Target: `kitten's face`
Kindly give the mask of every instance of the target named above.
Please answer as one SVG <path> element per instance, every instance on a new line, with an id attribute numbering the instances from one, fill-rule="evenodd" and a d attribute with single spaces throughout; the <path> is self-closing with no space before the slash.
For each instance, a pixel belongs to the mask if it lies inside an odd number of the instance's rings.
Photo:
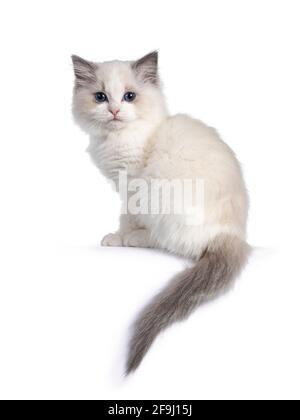
<path id="1" fill-rule="evenodd" d="M 131 123 L 140 119 L 151 120 L 154 112 L 164 109 L 164 103 L 163 96 L 159 87 L 157 71 L 157 52 L 150 54 L 135 62 L 122 62 L 118 61 L 101 63 L 98 64 L 86 61 L 76 56 L 72 56 L 75 74 L 74 104 L 73 108 L 75 117 L 81 126 L 91 134 L 95 134 L 99 129 L 114 130 L 122 129 Z"/>

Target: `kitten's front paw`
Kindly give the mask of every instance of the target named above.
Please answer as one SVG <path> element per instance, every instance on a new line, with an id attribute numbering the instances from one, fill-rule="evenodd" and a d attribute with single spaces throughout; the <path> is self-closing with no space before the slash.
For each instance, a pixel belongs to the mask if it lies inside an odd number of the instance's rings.
<path id="1" fill-rule="evenodd" d="M 117 247 L 121 247 L 123 244 L 121 236 L 118 234 L 107 234 L 103 239 L 101 243 L 102 246 Z"/>
<path id="2" fill-rule="evenodd" d="M 139 229 L 126 234 L 125 234 L 123 238 L 123 242 L 124 246 L 129 247 L 135 247 L 146 248 L 150 247 L 149 234 L 147 230 L 145 229 Z"/>

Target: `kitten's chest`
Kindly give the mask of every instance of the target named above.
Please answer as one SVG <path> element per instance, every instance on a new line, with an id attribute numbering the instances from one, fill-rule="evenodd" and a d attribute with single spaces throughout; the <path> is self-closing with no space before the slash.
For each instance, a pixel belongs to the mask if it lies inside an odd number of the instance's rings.
<path id="1" fill-rule="evenodd" d="M 113 141 L 108 141 L 112 139 L 101 141 L 97 139 L 91 139 L 90 145 L 88 151 L 94 163 L 107 178 L 116 182 L 119 180 L 120 172 L 124 173 L 125 172 L 128 177 L 137 177 L 143 168 L 144 150 L 144 145 L 141 143 L 124 141 L 123 139 L 113 139 Z"/>

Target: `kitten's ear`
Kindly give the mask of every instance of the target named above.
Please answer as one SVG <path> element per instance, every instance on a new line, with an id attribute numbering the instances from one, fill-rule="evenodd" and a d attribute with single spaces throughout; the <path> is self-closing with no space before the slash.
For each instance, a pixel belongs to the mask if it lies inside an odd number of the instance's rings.
<path id="1" fill-rule="evenodd" d="M 132 66 L 133 70 L 140 76 L 141 76 L 144 82 L 149 82 L 153 84 L 157 84 L 158 82 L 158 51 L 155 51 L 150 53 L 138 60 L 133 63 Z"/>
<path id="2" fill-rule="evenodd" d="M 76 55 L 72 55 L 72 58 L 76 80 L 76 84 L 79 86 L 83 86 L 91 83 L 95 83 L 97 81 L 96 76 L 96 72 L 97 66 L 95 63 L 85 60 L 80 57 Z"/>

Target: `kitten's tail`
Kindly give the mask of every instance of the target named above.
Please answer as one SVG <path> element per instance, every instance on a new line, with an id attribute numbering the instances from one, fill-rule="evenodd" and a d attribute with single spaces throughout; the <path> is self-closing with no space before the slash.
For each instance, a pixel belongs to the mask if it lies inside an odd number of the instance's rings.
<path id="1" fill-rule="evenodd" d="M 134 333 L 130 343 L 127 364 L 126 373 L 129 374 L 137 369 L 152 344 L 159 333 L 176 321 L 180 321 L 188 317 L 198 306 L 207 301 L 212 299 L 228 289 L 239 274 L 246 263 L 251 248 L 242 240 L 236 236 L 224 235 L 220 235 L 210 242 L 200 258 L 193 267 L 187 269 L 178 275 L 165 289 L 161 291 L 147 307 L 141 313 L 134 326 Z"/>

